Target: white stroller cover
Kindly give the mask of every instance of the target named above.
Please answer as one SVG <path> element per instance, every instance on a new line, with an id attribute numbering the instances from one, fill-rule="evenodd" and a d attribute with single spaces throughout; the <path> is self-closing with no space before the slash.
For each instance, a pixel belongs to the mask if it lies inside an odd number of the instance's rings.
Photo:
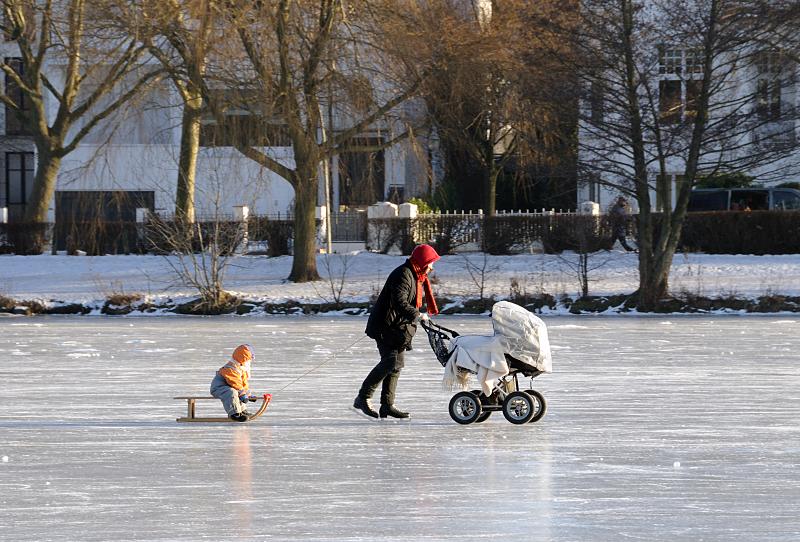
<path id="1" fill-rule="evenodd" d="M 539 370 L 548 373 L 552 373 L 552 360 L 547 329 L 545 323 L 526 309 L 516 304 L 506 301 L 500 301 L 492 306 L 492 320 L 495 334 L 501 336 L 504 343 L 505 352 L 515 358 L 535 367 Z"/>
<path id="2" fill-rule="evenodd" d="M 463 335 L 454 338 L 452 342 L 454 351 L 445 368 L 443 384 L 448 390 L 457 387 L 467 389 L 469 374 L 459 370 L 465 370 L 475 374 L 484 394 L 488 395 L 492 392 L 494 381 L 508 374 L 509 368 L 504 355 L 506 353 L 544 372 L 552 372 L 552 363 L 546 327 L 543 321 L 522 307 L 510 302 L 502 301 L 495 304 L 492 309 L 492 319 L 494 331 L 493 336 Z"/>

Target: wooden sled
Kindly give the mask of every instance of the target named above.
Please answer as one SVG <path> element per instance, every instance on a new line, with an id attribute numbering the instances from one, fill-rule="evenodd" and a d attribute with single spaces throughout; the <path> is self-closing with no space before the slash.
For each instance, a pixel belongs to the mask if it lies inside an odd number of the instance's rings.
<path id="1" fill-rule="evenodd" d="M 195 402 L 199 400 L 218 400 L 217 398 L 209 396 L 182 396 L 180 397 L 174 397 L 174 399 L 187 401 L 187 416 L 176 418 L 176 422 L 202 422 L 207 423 L 211 422 L 226 423 L 244 423 L 234 421 L 227 417 L 196 417 L 196 411 Z M 262 398 L 262 402 L 257 411 L 248 418 L 248 422 L 260 417 L 266 410 L 272 398 L 271 394 L 265 393 Z"/>

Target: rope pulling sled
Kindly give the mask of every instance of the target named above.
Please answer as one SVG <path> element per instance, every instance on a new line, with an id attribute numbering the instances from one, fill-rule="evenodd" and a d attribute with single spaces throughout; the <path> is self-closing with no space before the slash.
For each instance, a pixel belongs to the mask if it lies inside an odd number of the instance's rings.
<path id="1" fill-rule="evenodd" d="M 359 342 L 365 338 L 364 335 L 345 348 L 338 352 L 333 353 L 322 362 L 316 365 L 289 382 L 273 394 L 265 393 L 261 396 L 262 402 L 257 411 L 249 416 L 247 423 L 259 417 L 265 413 L 274 395 L 281 393 L 289 387 L 336 358 L 337 354 L 348 351 Z M 196 401 L 201 400 L 219 400 L 211 396 L 179 396 L 172 399 L 187 401 L 187 416 L 176 418 L 176 421 L 182 423 L 191 423 L 195 422 L 208 423 L 239 423 L 227 417 L 198 417 L 196 414 Z M 250 398 L 251 401 L 257 401 L 259 397 L 255 396 Z"/>

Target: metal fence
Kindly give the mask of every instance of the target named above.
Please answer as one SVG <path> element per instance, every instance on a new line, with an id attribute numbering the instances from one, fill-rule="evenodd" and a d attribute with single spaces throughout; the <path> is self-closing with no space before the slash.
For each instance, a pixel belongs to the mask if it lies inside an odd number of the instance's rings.
<path id="1" fill-rule="evenodd" d="M 331 213 L 331 237 L 333 242 L 366 242 L 367 238 L 367 213 L 360 211 L 352 211 L 350 212 L 341 212 Z"/>
<path id="2" fill-rule="evenodd" d="M 545 251 L 557 251 L 574 246 L 578 239 L 593 238 L 592 247 L 612 238 L 606 217 L 549 211 L 521 212 L 502 212 L 492 216 L 469 212 L 453 212 L 422 214 L 412 218 L 395 218 L 367 219 L 367 212 L 340 212 L 331 214 L 331 233 L 333 242 L 364 243 L 369 250 L 385 252 L 395 248 L 406 254 L 418 243 L 431 243 L 442 254 L 465 250 L 483 250 L 498 254 L 528 251 L 533 243 L 540 243 Z M 171 250 L 164 233 L 176 231 L 180 221 L 167 214 L 142 213 L 136 222 L 110 221 L 88 221 L 38 225 L 0 224 L 0 252 L 34 253 L 52 241 L 53 250 L 65 250 L 69 253 L 80 251 L 93 255 L 128 253 L 163 252 Z M 228 247 L 230 239 L 237 239 L 238 246 L 228 249 L 262 251 L 271 256 L 291 254 L 294 234 L 294 216 L 290 213 L 263 215 L 237 214 L 198 215 L 191 229 L 179 236 L 182 242 L 189 236 L 198 236 L 198 240 L 186 247 L 201 251 L 215 235 Z M 323 220 L 317 219 L 317 235 L 320 246 L 324 245 Z"/>

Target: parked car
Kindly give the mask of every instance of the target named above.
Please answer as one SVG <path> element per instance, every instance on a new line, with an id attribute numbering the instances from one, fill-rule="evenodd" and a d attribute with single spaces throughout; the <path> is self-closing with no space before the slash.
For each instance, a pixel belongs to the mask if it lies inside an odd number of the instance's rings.
<path id="1" fill-rule="evenodd" d="M 743 211 L 768 210 L 800 210 L 800 190 L 788 188 L 747 188 L 725 189 L 708 188 L 710 189 L 693 189 L 688 206 L 688 211 L 720 211 L 724 210 Z"/>

